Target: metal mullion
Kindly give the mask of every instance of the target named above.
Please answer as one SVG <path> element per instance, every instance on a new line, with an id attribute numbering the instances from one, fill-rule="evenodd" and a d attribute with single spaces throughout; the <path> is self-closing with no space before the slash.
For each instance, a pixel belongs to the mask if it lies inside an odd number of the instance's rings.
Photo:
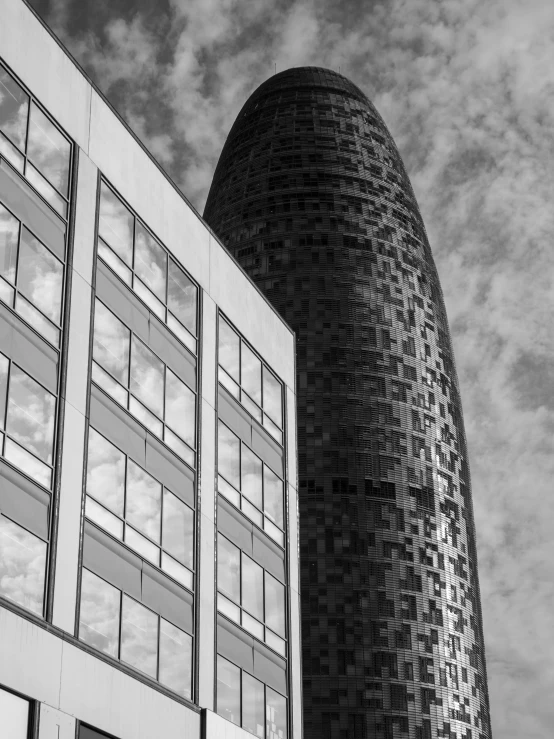
<path id="1" fill-rule="evenodd" d="M 161 614 L 156 614 L 158 619 L 158 623 L 157 646 L 156 669 L 156 681 L 160 682 L 159 681 L 160 657 L 160 652 L 161 630 Z"/>
<path id="2" fill-rule="evenodd" d="M 26 93 L 28 96 L 28 113 L 27 117 L 25 137 L 24 148 L 24 172 L 25 178 L 27 173 L 27 167 L 28 155 L 27 157 L 28 144 L 30 127 L 31 109 L 33 99 L 30 94 Z"/>
<path id="3" fill-rule="evenodd" d="M 120 602 L 119 617 L 118 640 L 118 654 L 117 659 L 121 660 L 122 633 L 123 611 L 123 596 L 124 594 L 122 590 L 119 590 L 120 594 Z"/>

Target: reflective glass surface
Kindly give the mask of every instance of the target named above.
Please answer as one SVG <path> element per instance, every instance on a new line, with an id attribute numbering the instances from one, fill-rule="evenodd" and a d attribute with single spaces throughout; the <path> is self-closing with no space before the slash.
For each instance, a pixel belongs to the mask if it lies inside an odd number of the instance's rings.
<path id="1" fill-rule="evenodd" d="M 160 629 L 159 680 L 164 685 L 186 698 L 191 698 L 192 638 L 184 632 L 161 618 Z"/>
<path id="2" fill-rule="evenodd" d="M 243 341 L 241 348 L 241 384 L 243 388 L 254 401 L 261 406 L 261 362 Z"/>
<path id="3" fill-rule="evenodd" d="M 239 337 L 226 321 L 220 318 L 219 323 L 219 363 L 236 382 L 240 384 L 240 341 Z"/>
<path id="4" fill-rule="evenodd" d="M 195 395 L 171 370 L 167 369 L 166 374 L 165 409 L 165 419 L 167 424 L 183 439 L 192 447 L 195 443 L 195 411 L 196 399 Z"/>
<path id="5" fill-rule="evenodd" d="M 4 68 L 0 64 L 0 129 L 20 150 L 24 151 L 25 147 L 25 142 L 29 104 L 29 97 Z"/>
<path id="6" fill-rule="evenodd" d="M 237 488 L 240 488 L 240 441 L 225 425 L 219 422 L 218 429 L 218 471 L 231 483 Z"/>
<path id="7" fill-rule="evenodd" d="M 39 241 L 24 227 L 22 227 L 17 280 L 18 289 L 43 313 L 54 322 L 59 324 L 61 319 L 61 307 L 63 280 L 63 264 Z"/>
<path id="8" fill-rule="evenodd" d="M 265 707 L 264 684 L 258 680 L 243 671 L 242 674 L 242 727 L 256 736 L 264 739 L 265 735 Z"/>
<path id="9" fill-rule="evenodd" d="M 266 687 L 266 739 L 286 739 L 287 735 L 287 701 L 285 697 L 268 687 Z"/>
<path id="10" fill-rule="evenodd" d="M 260 621 L 264 621 L 264 573 L 262 568 L 247 556 L 242 554 L 242 606 L 253 616 Z"/>
<path id="11" fill-rule="evenodd" d="M 116 318 L 114 314 L 105 307 L 100 301 L 96 300 L 95 307 L 93 358 L 116 379 L 124 386 L 128 386 L 129 366 L 129 352 L 130 332 L 123 323 Z"/>
<path id="12" fill-rule="evenodd" d="M 82 576 L 79 638 L 101 651 L 114 657 L 118 657 L 119 639 L 120 606 L 121 596 L 120 591 L 88 570 L 82 569 Z"/>
<path id="13" fill-rule="evenodd" d="M 283 481 L 265 465 L 264 468 L 264 513 L 275 523 L 281 528 L 284 528 L 283 503 Z"/>
<path id="14" fill-rule="evenodd" d="M 170 257 L 169 262 L 168 285 L 168 307 L 181 323 L 194 335 L 196 335 L 197 325 L 197 288 Z"/>
<path id="15" fill-rule="evenodd" d="M 241 720 L 241 682 L 240 669 L 222 657 L 218 655 L 217 660 L 217 713 L 229 721 L 240 726 Z"/>
<path id="16" fill-rule="evenodd" d="M 134 395 L 159 417 L 163 417 L 164 375 L 164 364 L 139 340 L 133 335 L 131 349 L 132 356 L 131 363 L 131 379 L 130 388 Z"/>
<path id="17" fill-rule="evenodd" d="M 151 677 L 156 678 L 157 674 L 157 660 L 158 616 L 154 613 L 124 594 L 122 604 L 121 641 L 121 659 L 140 671 L 145 673 Z"/>
<path id="18" fill-rule="evenodd" d="M 8 383 L 9 361 L 6 355 L 0 354 L 0 429 L 4 429 L 5 423 L 5 418 L 7 395 Z"/>
<path id="19" fill-rule="evenodd" d="M 161 504 L 162 486 L 149 474 L 129 459 L 128 464 L 127 479 L 126 519 L 137 529 L 155 542 L 160 542 Z"/>
<path id="20" fill-rule="evenodd" d="M 193 511 L 169 491 L 165 490 L 163 502 L 163 546 L 171 555 L 189 568 L 193 567 L 193 555 L 194 517 Z"/>
<path id="21" fill-rule="evenodd" d="M 167 258 L 167 253 L 141 224 L 137 221 L 135 235 L 135 245 L 134 264 L 135 274 L 139 276 L 143 283 L 156 295 L 158 299 L 165 302 L 166 298 Z"/>
<path id="22" fill-rule="evenodd" d="M 55 188 L 65 196 L 68 196 L 69 168 L 71 149 L 69 142 L 33 102 L 31 105 L 27 152 L 33 163 Z"/>
<path id="23" fill-rule="evenodd" d="M 121 201 L 106 184 L 102 182 L 101 189 L 99 219 L 99 234 L 103 239 L 127 265 L 132 266 L 133 236 L 133 229 L 134 217 Z"/>
<path id="24" fill-rule="evenodd" d="M 28 739 L 28 733 L 29 713 L 30 705 L 28 701 L 0 688 L 0 716 L 2 731 L 7 739 Z"/>
<path id="25" fill-rule="evenodd" d="M 0 514 L 0 594 L 29 610 L 41 616 L 43 609 L 47 544 L 15 523 Z"/>
<path id="26" fill-rule="evenodd" d="M 0 203 L 0 275 L 13 284 L 15 280 L 17 260 L 19 229 L 19 221 L 5 208 Z M 0 73 L 2 68 L 0 66 Z"/>
<path id="27" fill-rule="evenodd" d="M 14 439 L 42 460 L 48 464 L 52 463 L 56 401 L 54 396 L 16 366 L 12 364 L 10 379 L 10 383 L 6 429 Z"/>
<path id="28" fill-rule="evenodd" d="M 282 385 L 268 369 L 264 365 L 263 370 L 263 407 L 265 412 L 281 427 L 283 414 L 282 409 Z"/>
<path id="29" fill-rule="evenodd" d="M 241 588 L 240 565 L 240 550 L 224 537 L 218 534 L 218 589 L 236 603 L 240 603 Z"/>
<path id="30" fill-rule="evenodd" d="M 285 586 L 267 572 L 265 574 L 265 619 L 266 623 L 271 629 L 284 638 L 285 636 Z"/>
<path id="31" fill-rule="evenodd" d="M 125 455 L 104 437 L 91 427 L 89 430 L 87 474 L 86 487 L 87 492 L 119 516 L 123 515 L 125 484 Z"/>
<path id="32" fill-rule="evenodd" d="M 242 449 L 241 466 L 241 491 L 257 508 L 262 509 L 262 461 L 247 447 L 243 445 Z"/>

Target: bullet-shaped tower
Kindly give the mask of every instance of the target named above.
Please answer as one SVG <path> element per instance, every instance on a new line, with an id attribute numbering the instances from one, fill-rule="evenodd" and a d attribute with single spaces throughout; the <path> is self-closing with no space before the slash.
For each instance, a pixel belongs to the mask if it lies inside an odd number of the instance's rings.
<path id="1" fill-rule="evenodd" d="M 271 77 L 250 96 L 232 127 L 217 166 L 203 217 L 297 334 L 298 439 L 302 588 L 303 688 L 305 739 L 454 739 L 489 739 L 491 735 L 470 478 L 460 396 L 441 287 L 415 196 L 393 139 L 373 105 L 357 86 L 333 71 L 311 67 L 291 69 Z"/>

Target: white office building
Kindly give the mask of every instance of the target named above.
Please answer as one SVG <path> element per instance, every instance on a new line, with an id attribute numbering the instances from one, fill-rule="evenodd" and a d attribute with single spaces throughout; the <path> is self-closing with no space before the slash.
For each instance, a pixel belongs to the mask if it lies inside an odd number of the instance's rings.
<path id="1" fill-rule="evenodd" d="M 22 0 L 0 0 L 0 735 L 1 739 L 158 739 L 301 739 L 301 708 L 296 461 L 295 345 L 293 334 L 149 154 L 37 16 Z"/>

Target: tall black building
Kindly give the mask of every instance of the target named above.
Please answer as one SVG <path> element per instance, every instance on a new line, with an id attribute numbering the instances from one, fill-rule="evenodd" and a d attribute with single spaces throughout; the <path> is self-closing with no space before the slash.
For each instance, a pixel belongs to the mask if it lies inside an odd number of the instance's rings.
<path id="1" fill-rule="evenodd" d="M 230 132 L 217 166 L 204 218 L 297 333 L 298 440 L 299 450 L 305 739 L 401 738 L 488 739 L 491 735 L 470 478 L 459 390 L 441 287 L 417 203 L 394 141 L 373 105 L 355 85 L 337 73 L 319 68 L 295 68 L 276 75 L 260 86 L 246 102 Z"/>

